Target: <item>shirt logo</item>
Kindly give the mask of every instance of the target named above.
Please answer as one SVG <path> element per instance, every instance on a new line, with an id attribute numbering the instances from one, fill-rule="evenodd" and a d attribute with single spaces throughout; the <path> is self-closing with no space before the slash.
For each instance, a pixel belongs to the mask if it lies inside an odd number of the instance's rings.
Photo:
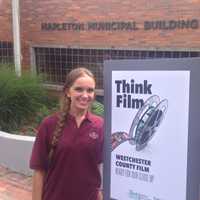
<path id="1" fill-rule="evenodd" d="M 94 139 L 94 140 L 99 138 L 99 135 L 95 132 L 90 132 L 89 135 L 90 138 Z"/>

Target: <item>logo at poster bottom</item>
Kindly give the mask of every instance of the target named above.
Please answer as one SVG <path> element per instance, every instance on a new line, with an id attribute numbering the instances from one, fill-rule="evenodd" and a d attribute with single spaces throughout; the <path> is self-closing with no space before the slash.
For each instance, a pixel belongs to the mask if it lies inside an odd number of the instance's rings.
<path id="1" fill-rule="evenodd" d="M 151 198 L 146 195 L 132 191 L 133 190 L 129 190 L 128 195 L 129 198 L 133 200 L 162 200 L 162 199 L 155 197 Z"/>
<path id="2" fill-rule="evenodd" d="M 165 99 L 161 101 L 160 100 L 159 96 L 155 95 L 153 95 L 147 99 L 142 107 L 140 108 L 132 122 L 129 132 L 130 133 L 122 132 L 123 131 L 116 132 L 111 135 L 112 151 L 124 142 L 128 141 L 132 145 L 136 145 L 136 150 L 139 151 L 145 148 L 150 140 L 151 140 L 164 118 L 165 115 L 168 107 L 168 101 L 169 100 Z"/>
<path id="3" fill-rule="evenodd" d="M 134 192 L 131 190 L 129 190 L 128 196 L 130 199 L 137 200 L 152 200 L 150 199 L 146 196 L 146 195 Z"/>

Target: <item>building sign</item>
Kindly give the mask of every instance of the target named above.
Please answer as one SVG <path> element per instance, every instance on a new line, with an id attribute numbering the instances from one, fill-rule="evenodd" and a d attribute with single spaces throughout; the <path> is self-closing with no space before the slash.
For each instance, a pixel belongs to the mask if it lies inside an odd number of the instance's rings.
<path id="1" fill-rule="evenodd" d="M 148 21 L 144 21 L 142 28 L 141 28 L 137 22 L 133 21 L 124 21 L 92 22 L 83 23 L 79 22 L 75 23 L 67 22 L 60 23 L 46 22 L 41 23 L 41 30 L 44 31 L 136 31 L 142 29 L 146 31 L 155 30 L 168 30 L 189 29 L 198 29 L 200 25 L 199 20 L 195 19 L 190 19 L 192 20 L 168 20 L 170 21 L 164 20 Z"/>
<path id="2" fill-rule="evenodd" d="M 198 120 L 194 117 L 191 123 L 191 107 L 196 105 L 189 104 L 190 101 L 200 95 L 194 92 L 192 93 L 195 97 L 191 97 L 190 89 L 196 87 L 194 84 L 200 83 L 200 78 L 195 75 L 197 69 L 200 63 L 200 59 L 195 61 L 195 73 L 192 69 L 194 63 L 176 59 L 171 61 L 167 60 L 121 61 L 108 61 L 105 67 L 105 72 L 106 80 L 105 85 L 106 123 L 106 144 L 107 153 L 110 157 L 106 155 L 105 170 L 105 178 L 104 182 L 107 188 L 105 200 L 178 200 L 190 200 L 199 199 L 199 193 L 198 189 L 199 179 L 200 160 L 198 159 L 197 169 L 195 172 L 189 160 L 196 156 L 192 150 L 198 144 L 192 144 L 189 142 L 193 137 L 200 142 L 200 136 L 196 137 L 196 132 L 192 132 L 192 126 L 198 127 Z M 191 185 L 196 185 L 196 189 L 190 189 Z M 195 111 L 200 114 L 200 109 Z M 190 80 L 193 78 L 197 80 Z"/>

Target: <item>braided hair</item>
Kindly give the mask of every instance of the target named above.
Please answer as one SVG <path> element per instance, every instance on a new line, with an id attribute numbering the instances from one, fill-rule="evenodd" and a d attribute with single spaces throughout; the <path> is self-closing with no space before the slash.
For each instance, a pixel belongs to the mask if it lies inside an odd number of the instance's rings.
<path id="1" fill-rule="evenodd" d="M 62 134 L 62 131 L 66 122 L 66 118 L 68 114 L 70 109 L 71 101 L 70 97 L 67 96 L 66 92 L 69 91 L 69 90 L 77 79 L 81 77 L 86 75 L 90 77 L 95 81 L 95 78 L 92 72 L 85 68 L 81 67 L 74 69 L 67 74 L 66 80 L 64 85 L 63 90 L 62 96 L 60 102 L 60 110 L 58 119 L 55 130 L 53 133 L 50 149 L 48 156 L 48 160 L 49 164 L 50 165 L 54 151 L 60 138 Z"/>

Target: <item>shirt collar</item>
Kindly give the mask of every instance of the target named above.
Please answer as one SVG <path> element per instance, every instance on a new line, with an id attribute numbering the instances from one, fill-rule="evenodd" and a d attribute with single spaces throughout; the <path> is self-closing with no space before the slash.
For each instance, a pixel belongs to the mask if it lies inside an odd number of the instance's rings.
<path id="1" fill-rule="evenodd" d="M 83 120 L 86 120 L 90 122 L 94 121 L 93 120 L 93 116 L 92 113 L 88 111 L 85 116 L 85 119 Z M 68 112 L 67 119 L 71 120 L 75 120 L 75 117 L 69 113 Z"/>
<path id="2" fill-rule="evenodd" d="M 93 121 L 93 117 L 92 113 L 88 111 L 86 114 L 85 119 L 86 119 L 91 122 Z"/>

